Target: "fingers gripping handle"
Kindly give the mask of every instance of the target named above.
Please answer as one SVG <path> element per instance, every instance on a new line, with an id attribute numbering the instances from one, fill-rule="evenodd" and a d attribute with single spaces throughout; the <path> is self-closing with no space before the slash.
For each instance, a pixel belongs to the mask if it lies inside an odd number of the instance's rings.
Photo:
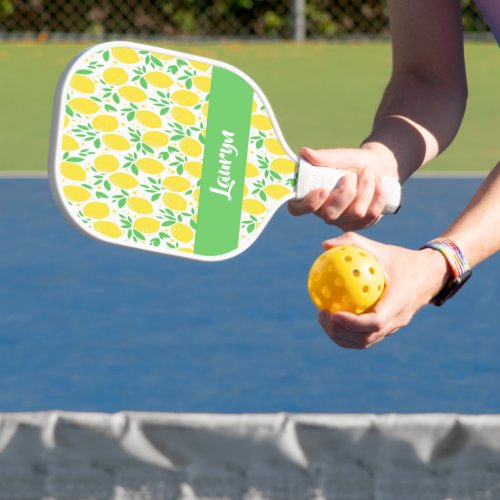
<path id="1" fill-rule="evenodd" d="M 299 199 L 303 198 L 311 191 L 323 187 L 333 190 L 337 185 L 340 180 L 348 171 L 327 167 L 322 167 L 314 166 L 303 159 L 299 158 L 296 198 Z M 383 213 L 388 214 L 392 214 L 397 212 L 401 203 L 401 186 L 397 180 L 392 177 L 385 176 L 380 179 L 387 198 L 386 203 Z"/>

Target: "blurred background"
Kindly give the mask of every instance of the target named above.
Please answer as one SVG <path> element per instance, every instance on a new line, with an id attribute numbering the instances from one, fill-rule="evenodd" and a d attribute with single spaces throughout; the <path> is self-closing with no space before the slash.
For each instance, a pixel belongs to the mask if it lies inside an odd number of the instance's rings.
<path id="1" fill-rule="evenodd" d="M 7 38 L 100 38 L 107 38 L 122 34 L 138 37 L 230 37 L 295 39 L 314 38 L 329 39 L 355 35 L 360 36 L 382 37 L 388 34 L 388 22 L 385 12 L 385 2 L 377 0 L 222 0 L 180 0 L 172 1 L 156 0 L 105 0 L 0 0 L 0 37 Z M 462 0 L 464 30 L 469 34 L 484 35 L 488 30 L 471 0 Z"/>

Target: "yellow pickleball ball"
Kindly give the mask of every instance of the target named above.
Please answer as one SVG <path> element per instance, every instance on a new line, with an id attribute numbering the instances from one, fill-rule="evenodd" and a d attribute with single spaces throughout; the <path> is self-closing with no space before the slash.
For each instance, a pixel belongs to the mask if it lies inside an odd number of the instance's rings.
<path id="1" fill-rule="evenodd" d="M 358 314 L 368 312 L 377 302 L 385 289 L 385 279 L 383 270 L 379 262 L 367 250 L 354 246 L 340 246 L 329 249 L 317 258 L 310 270 L 308 280 L 308 290 L 314 304 L 320 309 L 325 309 L 333 312 L 346 311 Z"/>

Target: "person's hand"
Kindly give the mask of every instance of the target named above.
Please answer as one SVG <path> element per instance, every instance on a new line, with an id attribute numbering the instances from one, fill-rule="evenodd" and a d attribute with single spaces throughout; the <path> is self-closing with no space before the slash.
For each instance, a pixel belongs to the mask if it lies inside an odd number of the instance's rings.
<path id="1" fill-rule="evenodd" d="M 378 148 L 367 147 L 358 149 L 332 149 L 314 150 L 307 148 L 302 148 L 299 153 L 302 158 L 314 165 L 350 170 L 348 174 L 343 177 L 336 188 L 331 191 L 325 188 L 316 189 L 300 200 L 293 200 L 288 203 L 289 212 L 293 215 L 302 215 L 310 213 L 314 213 L 323 219 L 326 223 L 336 225 L 345 231 L 361 229 L 371 226 L 381 218 L 386 202 L 386 195 L 380 181 L 382 175 L 395 175 L 394 160 L 388 152 Z"/>
<path id="2" fill-rule="evenodd" d="M 370 347 L 408 324 L 417 311 L 430 301 L 441 289 L 450 276 L 446 261 L 440 253 L 430 249 L 417 251 L 395 246 L 379 243 L 354 233 L 346 233 L 342 236 L 324 242 L 323 247 L 327 249 L 342 245 L 356 245 L 370 252 L 380 263 L 384 270 L 386 279 L 386 287 L 380 300 L 371 312 L 359 315 L 346 312 L 331 313 L 325 310 L 319 312 L 318 321 L 330 338 L 341 347 L 359 349 Z"/>

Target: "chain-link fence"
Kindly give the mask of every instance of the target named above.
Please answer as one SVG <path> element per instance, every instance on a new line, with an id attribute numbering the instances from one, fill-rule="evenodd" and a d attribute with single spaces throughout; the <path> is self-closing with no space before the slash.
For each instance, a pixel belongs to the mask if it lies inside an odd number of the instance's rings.
<path id="1" fill-rule="evenodd" d="M 348 35 L 365 35 L 380 36 L 388 32 L 388 22 L 385 12 L 385 1 L 379 0 L 173 0 L 0 0 L 0 37 L 36 37 L 44 39 L 48 37 L 88 37 L 103 38 L 121 35 L 140 37 L 249 37 L 272 38 L 332 38 Z M 478 33 L 486 32 L 487 28 L 471 0 L 462 0 L 463 21 L 466 31 Z"/>

